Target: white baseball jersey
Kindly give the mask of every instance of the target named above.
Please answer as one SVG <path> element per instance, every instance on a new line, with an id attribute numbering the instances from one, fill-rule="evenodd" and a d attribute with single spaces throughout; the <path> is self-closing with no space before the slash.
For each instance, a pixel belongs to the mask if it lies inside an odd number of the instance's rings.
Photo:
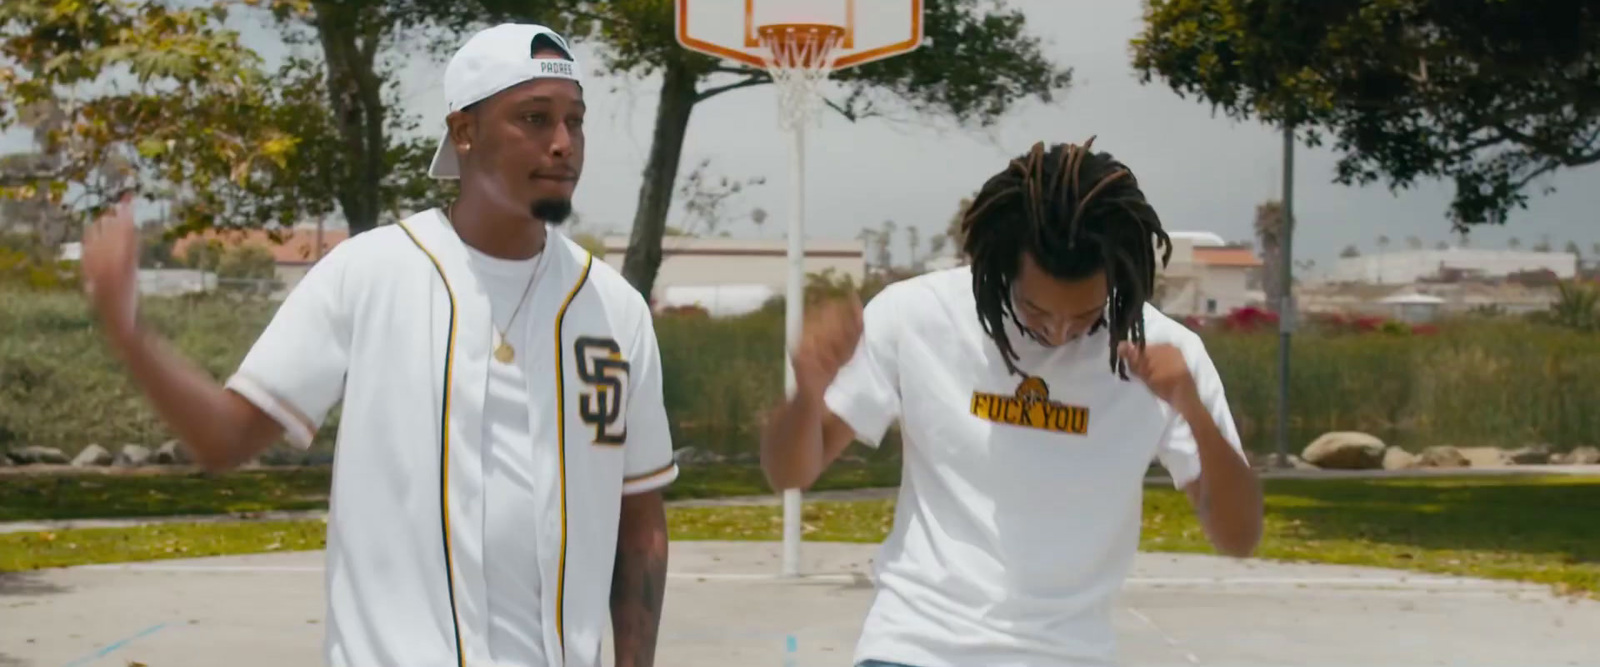
<path id="1" fill-rule="evenodd" d="M 963 267 L 927 274 L 891 285 L 866 305 L 863 341 L 826 393 L 826 403 L 863 441 L 876 447 L 890 423 L 899 419 L 904 446 L 904 470 L 893 527 L 873 565 L 877 589 L 855 656 L 923 667 L 1075 667 L 1113 665 L 1116 657 L 1111 605 L 1132 563 L 1140 532 L 1143 476 L 1152 460 L 1159 459 L 1180 489 L 1198 477 L 1200 464 L 1196 444 L 1185 421 L 1135 377 L 1125 382 L 1111 372 L 1108 335 L 1104 330 L 1052 349 L 1023 336 L 1013 322 L 1007 332 L 1025 376 L 1010 374 L 976 315 L 970 268 Z M 1222 432 L 1237 450 L 1239 441 L 1218 376 L 1197 335 L 1148 306 L 1144 311 L 1147 343 L 1172 343 L 1184 353 L 1201 395 Z"/>
<path id="2" fill-rule="evenodd" d="M 431 210 L 351 238 L 327 253 L 292 291 L 227 385 L 282 422 L 292 442 L 305 447 L 333 405 L 342 400 L 328 533 L 326 658 L 332 666 L 410 666 L 543 663 L 556 667 L 598 667 L 602 637 L 609 622 L 609 591 L 622 496 L 663 487 L 677 477 L 662 396 L 659 352 L 647 303 L 619 275 L 552 227 L 527 301 L 510 333 L 516 369 L 495 369 L 493 321 L 504 327 L 510 315 L 494 306 L 469 250 L 439 211 Z M 537 609 L 517 606 L 516 593 L 535 592 Z M 532 641 L 509 657 L 502 646 Z M 507 538 L 511 528 L 528 533 L 527 539 Z M 526 409 L 515 408 L 520 383 Z M 525 429 L 507 422 L 526 418 Z"/>

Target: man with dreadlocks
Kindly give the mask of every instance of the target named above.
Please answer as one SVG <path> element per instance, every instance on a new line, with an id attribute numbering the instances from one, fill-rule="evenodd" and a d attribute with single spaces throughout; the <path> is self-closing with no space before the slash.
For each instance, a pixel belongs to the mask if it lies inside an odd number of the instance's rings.
<path id="1" fill-rule="evenodd" d="M 1244 457 L 1220 380 L 1198 336 L 1146 304 L 1155 281 L 1158 245 L 1168 259 L 1171 244 L 1131 172 L 1108 154 L 1091 152 L 1092 139 L 1083 145 L 1036 146 L 986 183 L 961 224 L 970 265 L 893 283 L 863 308 L 858 301 L 828 307 L 813 317 L 793 358 L 797 392 L 775 410 L 762 437 L 761 456 L 768 479 L 776 489 L 807 488 L 854 439 L 875 447 L 892 421 L 900 421 L 905 465 L 894 525 L 874 566 L 878 590 L 855 653 L 862 667 L 1073 667 L 1115 664 L 1116 652 L 1110 605 L 1132 565 L 1140 534 L 1142 481 L 1150 462 L 1159 460 L 1189 497 L 1215 549 L 1239 558 L 1251 554 L 1261 534 L 1261 493 Z"/>

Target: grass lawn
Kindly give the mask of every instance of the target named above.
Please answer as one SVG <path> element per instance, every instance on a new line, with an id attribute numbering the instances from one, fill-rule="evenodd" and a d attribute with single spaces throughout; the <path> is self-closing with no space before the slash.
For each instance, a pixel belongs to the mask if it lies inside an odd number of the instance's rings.
<path id="1" fill-rule="evenodd" d="M 326 509 L 332 468 L 325 467 L 242 470 L 219 475 L 159 473 L 86 473 L 8 474 L 0 477 L 0 522 L 34 520 L 205 515 Z M 667 491 L 668 500 L 709 498 L 766 494 L 771 492 L 758 467 L 737 465 L 684 465 L 680 477 Z M 842 466 L 829 471 L 815 488 L 822 490 L 891 486 L 899 484 L 899 462 Z"/>
<path id="2" fill-rule="evenodd" d="M 1258 556 L 1272 559 L 1373 566 L 1546 583 L 1563 592 L 1600 596 L 1600 477 L 1536 477 L 1403 480 L 1268 480 L 1266 534 Z M 42 533 L 0 534 L 0 572 L 92 563 L 322 548 L 325 526 L 319 521 L 230 524 L 176 524 L 136 528 L 87 529 Z M 781 508 L 766 506 L 671 508 L 668 514 L 674 540 L 780 540 Z M 806 539 L 821 541 L 877 542 L 887 534 L 893 514 L 893 501 L 809 502 L 804 513 Z M 1142 548 L 1148 551 L 1206 552 L 1210 550 L 1182 495 L 1168 488 L 1147 489 Z"/>

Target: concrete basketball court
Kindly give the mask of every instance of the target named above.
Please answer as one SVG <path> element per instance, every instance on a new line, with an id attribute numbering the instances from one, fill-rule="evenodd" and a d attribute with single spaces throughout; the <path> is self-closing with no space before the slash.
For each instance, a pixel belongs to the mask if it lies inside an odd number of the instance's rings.
<path id="1" fill-rule="evenodd" d="M 1142 553 L 1114 615 L 1128 666 L 1248 665 L 1541 667 L 1600 664 L 1600 602 L 1557 598 L 1541 587 L 1362 568 L 1301 565 Z M 275 667 L 318 664 L 323 629 L 321 551 L 82 567 L 0 575 L 0 667 L 72 667 L 104 665 Z M 804 581 L 778 581 L 778 543 L 676 542 L 673 546 L 670 581 L 657 664 L 667 667 L 836 667 L 848 665 L 859 622 L 870 600 L 871 584 L 866 575 L 875 545 L 804 544 Z"/>

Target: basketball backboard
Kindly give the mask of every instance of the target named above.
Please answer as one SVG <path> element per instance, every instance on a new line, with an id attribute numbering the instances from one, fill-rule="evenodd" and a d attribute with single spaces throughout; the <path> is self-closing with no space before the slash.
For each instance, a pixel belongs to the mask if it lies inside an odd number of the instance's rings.
<path id="1" fill-rule="evenodd" d="M 923 38 L 923 0 L 675 0 L 677 39 L 685 48 L 759 68 L 766 67 L 769 51 L 759 38 L 758 31 L 762 26 L 777 24 L 826 24 L 844 27 L 844 36 L 833 52 L 837 57 L 831 68 L 837 70 L 906 53 L 920 46 Z"/>

